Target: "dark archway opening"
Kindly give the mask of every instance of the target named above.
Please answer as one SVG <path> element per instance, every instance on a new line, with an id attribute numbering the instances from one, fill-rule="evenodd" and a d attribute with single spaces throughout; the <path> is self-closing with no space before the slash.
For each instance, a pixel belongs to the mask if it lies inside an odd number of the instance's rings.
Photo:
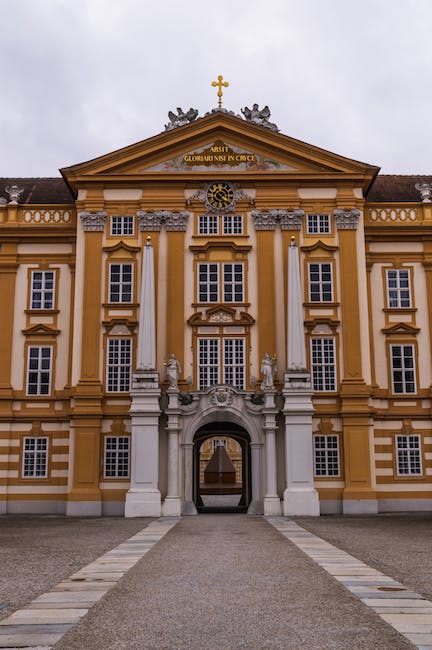
<path id="1" fill-rule="evenodd" d="M 193 497 L 198 513 L 239 513 L 246 512 L 251 500 L 251 467 L 250 436 L 244 428 L 236 424 L 225 422 L 214 422 L 201 427 L 194 436 Z"/>

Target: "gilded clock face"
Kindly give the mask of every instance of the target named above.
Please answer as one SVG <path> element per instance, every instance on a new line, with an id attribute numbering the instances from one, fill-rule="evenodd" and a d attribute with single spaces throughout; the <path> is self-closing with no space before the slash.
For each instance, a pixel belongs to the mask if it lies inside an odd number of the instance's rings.
<path id="1" fill-rule="evenodd" d="M 234 193 L 233 189 L 229 183 L 223 182 L 215 182 L 210 185 L 207 190 L 207 200 L 208 204 L 215 208 L 224 208 L 228 206 L 233 202 L 234 198 Z"/>

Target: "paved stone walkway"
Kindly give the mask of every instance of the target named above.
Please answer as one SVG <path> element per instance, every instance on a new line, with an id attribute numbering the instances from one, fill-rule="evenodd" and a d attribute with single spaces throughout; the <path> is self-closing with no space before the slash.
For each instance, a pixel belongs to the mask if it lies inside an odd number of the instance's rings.
<path id="1" fill-rule="evenodd" d="M 402 584 L 396 581 L 311 533 L 292 521 L 279 517 L 267 519 L 272 525 L 346 588 L 416 646 L 419 650 L 432 650 L 432 603 L 415 592 L 411 591 Z"/>
<path id="2" fill-rule="evenodd" d="M 279 518 L 266 519 L 241 515 L 201 515 L 182 519 L 160 519 L 35 600 L 0 623 L 0 648 L 52 648 L 59 650 L 217 650 L 315 649 L 398 650 L 416 647 L 426 650 L 432 650 L 432 603 L 309 532 L 290 520 Z"/>

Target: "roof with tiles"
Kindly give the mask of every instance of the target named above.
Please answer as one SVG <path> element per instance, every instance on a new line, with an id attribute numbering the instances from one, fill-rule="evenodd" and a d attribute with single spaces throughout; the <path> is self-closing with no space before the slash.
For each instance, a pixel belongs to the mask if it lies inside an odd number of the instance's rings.
<path id="1" fill-rule="evenodd" d="M 20 204 L 69 204 L 74 203 L 74 196 L 63 178 L 0 178 L 0 197 L 8 198 L 4 188 L 14 185 L 25 188 L 20 200 Z M 372 185 L 366 197 L 368 202 L 421 202 L 420 192 L 414 187 L 418 183 L 432 183 L 432 175 L 378 175 Z"/>
<path id="2" fill-rule="evenodd" d="M 19 204 L 69 204 L 74 203 L 75 199 L 71 191 L 63 178 L 0 178 L 0 197 L 8 198 L 5 188 L 15 185 L 25 189 L 19 200 Z"/>

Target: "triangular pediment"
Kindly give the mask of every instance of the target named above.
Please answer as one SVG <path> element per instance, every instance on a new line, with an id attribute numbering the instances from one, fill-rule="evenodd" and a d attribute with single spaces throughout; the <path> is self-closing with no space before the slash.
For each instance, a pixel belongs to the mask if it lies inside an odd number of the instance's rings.
<path id="1" fill-rule="evenodd" d="M 171 177 L 180 174 L 185 177 L 221 174 L 225 177 L 266 174 L 309 178 L 316 175 L 337 176 L 347 175 L 369 184 L 378 171 L 376 167 L 343 157 L 231 115 L 223 113 L 213 113 L 190 124 L 179 127 L 92 160 L 60 170 L 71 186 L 76 186 L 80 181 L 123 180 L 135 180 L 146 177 Z"/>
<path id="2" fill-rule="evenodd" d="M 399 322 L 392 326 L 387 327 L 382 329 L 382 332 L 388 335 L 408 335 L 415 336 L 420 330 L 420 329 L 409 324 L 410 323 Z"/>
<path id="3" fill-rule="evenodd" d="M 60 332 L 60 330 L 54 328 L 49 326 L 42 323 L 39 323 L 28 327 L 21 332 L 27 336 L 57 336 Z"/>

